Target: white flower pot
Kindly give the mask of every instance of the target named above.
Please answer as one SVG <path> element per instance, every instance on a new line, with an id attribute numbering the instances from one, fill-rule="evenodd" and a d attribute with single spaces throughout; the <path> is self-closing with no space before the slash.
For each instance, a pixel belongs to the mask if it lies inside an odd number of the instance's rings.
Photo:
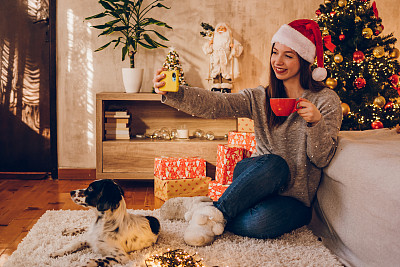
<path id="1" fill-rule="evenodd" d="M 142 82 L 144 69 L 140 68 L 122 68 L 122 73 L 123 81 L 126 93 L 138 93 L 140 90 Z"/>

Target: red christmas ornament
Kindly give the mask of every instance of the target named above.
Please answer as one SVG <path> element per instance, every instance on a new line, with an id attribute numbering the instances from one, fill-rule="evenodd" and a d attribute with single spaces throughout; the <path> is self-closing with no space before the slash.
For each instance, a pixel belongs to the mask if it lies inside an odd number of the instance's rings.
<path id="1" fill-rule="evenodd" d="M 353 55 L 353 61 L 357 63 L 361 63 L 365 58 L 365 56 L 363 52 L 358 50 L 354 52 Z"/>
<path id="2" fill-rule="evenodd" d="M 378 129 L 383 128 L 383 123 L 381 121 L 377 120 L 378 121 L 375 121 L 371 123 L 371 127 L 374 129 Z"/>
<path id="3" fill-rule="evenodd" d="M 362 77 L 357 78 L 354 82 L 354 86 L 358 89 L 360 89 L 363 88 L 366 84 L 366 80 Z"/>
<path id="4" fill-rule="evenodd" d="M 339 36 L 339 40 L 342 41 L 345 39 L 345 35 L 344 34 L 340 34 Z"/>
<path id="5" fill-rule="evenodd" d="M 398 85 L 399 81 L 399 76 L 395 74 L 394 74 L 388 78 L 391 84 L 394 86 Z"/>
<path id="6" fill-rule="evenodd" d="M 384 109 L 389 109 L 393 108 L 394 104 L 393 102 L 389 101 L 388 101 L 384 107 Z"/>
<path id="7" fill-rule="evenodd" d="M 323 13 L 318 9 L 319 10 L 315 10 L 317 11 L 315 12 L 317 16 L 319 16 Z"/>
<path id="8" fill-rule="evenodd" d="M 378 36 L 380 33 L 379 29 L 378 31 L 377 29 L 374 33 L 375 36 Z"/>

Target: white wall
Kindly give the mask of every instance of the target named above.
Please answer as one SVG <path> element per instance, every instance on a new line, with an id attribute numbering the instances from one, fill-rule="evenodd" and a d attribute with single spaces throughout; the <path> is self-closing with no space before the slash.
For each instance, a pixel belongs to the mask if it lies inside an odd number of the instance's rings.
<path id="1" fill-rule="evenodd" d="M 89 27 L 89 23 L 96 24 L 95 20 L 87 21 L 83 18 L 99 13 L 102 9 L 97 0 L 58 0 L 57 5 L 57 76 L 58 144 L 59 168 L 96 168 L 95 153 L 95 94 L 104 91 L 123 91 L 121 68 L 130 66 L 128 60 L 121 62 L 121 49 L 108 48 L 100 52 L 92 52 L 107 42 L 107 37 L 97 37 L 100 31 Z M 202 0 L 166 0 L 164 4 L 171 7 L 170 11 L 162 9 L 152 11 L 149 15 L 171 25 L 174 30 L 161 30 L 170 41 L 165 44 L 174 47 L 180 56 L 187 82 L 193 86 L 207 87 L 208 59 L 201 53 L 201 47 L 206 40 L 200 36 L 201 22 L 206 22 L 215 26 L 217 22 L 226 22 L 232 27 L 234 38 L 244 45 L 244 52 L 240 59 L 242 77 L 236 80 L 235 88 L 253 87 L 267 83 L 268 56 L 270 49 L 270 39 L 280 25 L 299 18 L 314 18 L 316 10 L 324 0 L 287 0 L 283 1 L 269 0 Z M 145 72 L 142 92 L 151 92 L 154 70 L 161 68 L 169 49 L 146 50 L 142 48 L 136 57 L 136 66 L 145 68 Z M 377 0 L 377 6 L 385 28 L 383 34 L 394 32 L 396 37 L 400 39 L 400 18 L 398 14 L 399 9 L 397 0 Z"/>

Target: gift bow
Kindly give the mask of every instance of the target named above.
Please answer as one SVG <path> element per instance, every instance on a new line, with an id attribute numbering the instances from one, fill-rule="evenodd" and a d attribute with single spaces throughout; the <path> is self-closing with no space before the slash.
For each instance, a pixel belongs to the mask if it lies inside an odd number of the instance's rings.
<path id="1" fill-rule="evenodd" d="M 332 43 L 332 39 L 331 35 L 328 35 L 323 37 L 324 43 L 326 48 L 332 52 L 334 52 L 334 51 L 336 47 L 337 46 Z"/>

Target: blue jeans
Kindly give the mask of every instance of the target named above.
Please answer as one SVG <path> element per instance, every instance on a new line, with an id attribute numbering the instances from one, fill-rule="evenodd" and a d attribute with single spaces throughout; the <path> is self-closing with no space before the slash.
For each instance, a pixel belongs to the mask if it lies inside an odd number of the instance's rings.
<path id="1" fill-rule="evenodd" d="M 308 224 L 311 218 L 311 209 L 295 198 L 278 195 L 279 191 L 287 184 L 289 177 L 289 169 L 285 160 L 279 156 L 272 154 L 268 154 L 251 158 L 247 158 L 237 163 L 233 175 L 233 182 L 213 205 L 222 212 L 227 221 L 226 230 L 238 235 L 257 238 L 274 238 Z"/>

